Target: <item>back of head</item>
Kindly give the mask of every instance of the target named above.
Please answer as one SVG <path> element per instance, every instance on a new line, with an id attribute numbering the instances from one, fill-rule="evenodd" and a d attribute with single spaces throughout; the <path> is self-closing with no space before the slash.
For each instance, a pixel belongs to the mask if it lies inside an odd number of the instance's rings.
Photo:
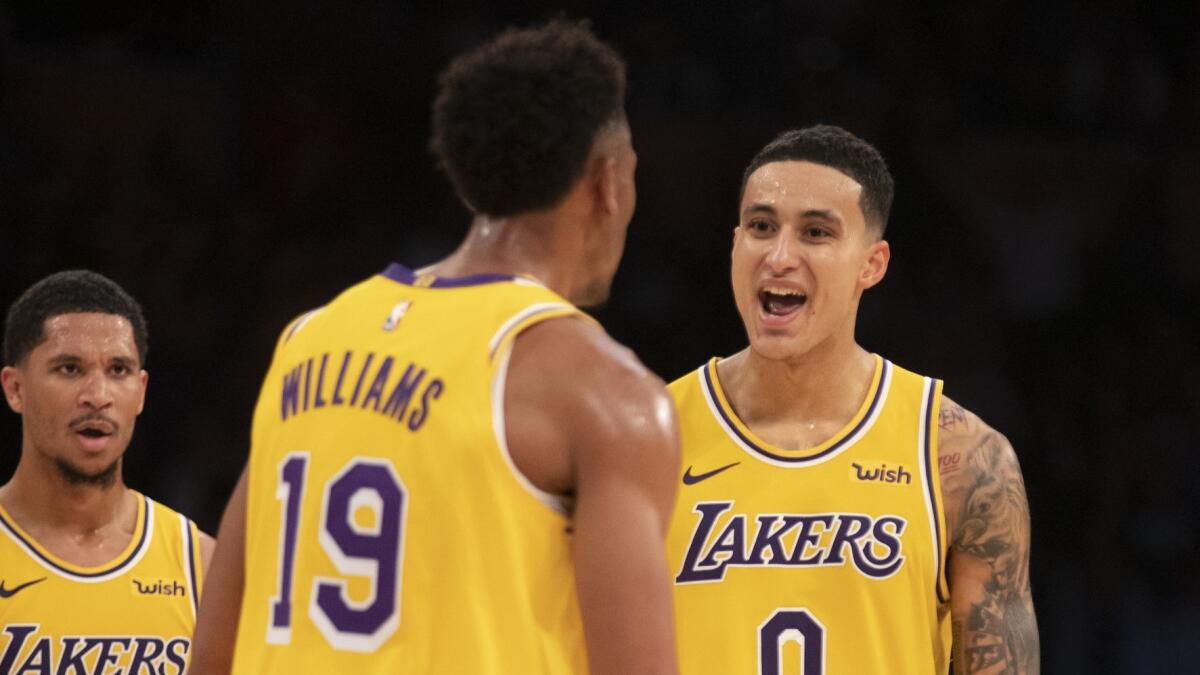
<path id="1" fill-rule="evenodd" d="M 836 169 L 859 183 L 863 188 L 859 203 L 868 226 L 876 228 L 881 238 L 885 232 L 894 193 L 894 181 L 885 161 L 877 149 L 862 139 L 840 127 L 829 125 L 817 125 L 783 132 L 758 152 L 744 172 L 741 187 L 743 194 L 748 178 L 759 168 L 768 163 L 784 161 L 806 161 Z"/>
<path id="2" fill-rule="evenodd" d="M 475 213 L 498 217 L 549 208 L 559 203 L 582 173 L 598 132 L 607 125 L 624 120 L 625 65 L 616 52 L 593 35 L 586 23 L 555 20 L 534 28 L 508 30 L 487 43 L 455 59 L 439 78 L 439 92 L 433 107 L 433 151 L 461 200 Z"/>
<path id="3" fill-rule="evenodd" d="M 98 313 L 118 315 L 130 322 L 140 361 L 144 364 L 147 355 L 148 341 L 145 319 L 138 303 L 115 282 L 97 273 L 85 270 L 72 270 L 55 273 L 37 282 L 23 293 L 11 306 L 7 314 L 3 343 L 4 365 L 16 366 L 36 347 L 45 340 L 45 321 L 59 315 L 75 313 Z"/>

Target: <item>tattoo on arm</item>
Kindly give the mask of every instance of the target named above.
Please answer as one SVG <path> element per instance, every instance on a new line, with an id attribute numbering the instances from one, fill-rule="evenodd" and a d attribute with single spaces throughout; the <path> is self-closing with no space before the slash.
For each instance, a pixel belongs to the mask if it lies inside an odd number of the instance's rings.
<path id="1" fill-rule="evenodd" d="M 970 557 L 962 563 L 985 571 L 983 584 L 963 589 L 953 621 L 955 674 L 998 673 L 1020 675 L 1040 672 L 1038 636 L 1029 581 L 1029 514 L 1023 481 L 1014 453 L 1004 437 L 989 429 L 977 445 L 966 454 L 966 467 L 955 495 L 960 505 L 958 524 L 952 536 L 952 555 Z"/>
<path id="2" fill-rule="evenodd" d="M 939 470 L 942 475 L 956 471 L 962 468 L 961 459 L 961 453 L 955 452 L 940 455 L 938 459 L 939 466 Z"/>
<path id="3" fill-rule="evenodd" d="M 966 411 L 960 406 L 956 404 L 943 405 L 939 411 L 939 427 L 943 429 L 949 429 L 961 424 L 965 424 L 967 420 L 966 415 Z"/>

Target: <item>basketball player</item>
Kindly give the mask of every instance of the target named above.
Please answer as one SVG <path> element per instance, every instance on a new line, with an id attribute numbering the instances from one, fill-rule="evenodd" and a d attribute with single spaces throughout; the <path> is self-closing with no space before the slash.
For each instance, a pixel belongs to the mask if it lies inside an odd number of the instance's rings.
<path id="1" fill-rule="evenodd" d="M 452 255 L 419 272 L 395 264 L 293 322 L 281 336 L 255 412 L 249 463 L 226 511 L 197 637 L 195 675 L 229 671 L 246 673 L 596 673 L 670 673 L 675 671 L 670 584 L 663 544 L 674 496 L 678 443 L 671 401 L 660 381 L 576 308 L 606 298 L 634 206 L 635 156 L 623 111 L 624 67 L 618 56 L 581 25 L 557 21 L 536 28 L 510 31 L 456 60 L 442 76 L 434 111 L 433 149 L 463 202 L 475 213 L 467 237 Z"/>
<path id="2" fill-rule="evenodd" d="M 746 169 L 732 251 L 732 286 L 750 346 L 728 358 L 714 359 L 669 386 L 679 410 L 685 472 L 669 535 L 682 673 L 918 674 L 947 672 L 953 631 L 955 673 L 1037 673 L 1038 641 L 1028 576 L 1029 517 L 1018 461 L 1006 439 L 941 393 L 941 382 L 906 371 L 855 343 L 855 322 L 861 295 L 884 277 L 891 253 L 883 237 L 894 185 L 883 159 L 873 147 L 838 127 L 818 126 L 783 133 L 761 150 Z"/>
<path id="3" fill-rule="evenodd" d="M 147 330 L 139 304 L 114 282 L 88 270 L 55 273 L 32 286 L 10 307 L 4 332 L 2 383 L 7 404 L 22 417 L 22 452 L 12 479 L 0 488 L 0 673 L 182 673 L 188 657 L 203 573 L 214 542 L 187 518 L 124 486 L 121 463 L 143 405 L 148 377 L 142 366 L 146 354 Z"/>

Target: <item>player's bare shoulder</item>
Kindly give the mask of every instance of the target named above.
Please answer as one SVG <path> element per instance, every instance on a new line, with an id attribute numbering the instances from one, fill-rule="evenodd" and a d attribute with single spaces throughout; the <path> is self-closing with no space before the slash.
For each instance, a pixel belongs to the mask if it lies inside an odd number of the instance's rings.
<path id="1" fill-rule="evenodd" d="M 939 415 L 939 435 L 938 454 L 942 489 L 952 547 L 969 546 L 976 549 L 986 543 L 977 539 L 998 523 L 1023 523 L 1027 529 L 1028 517 L 1024 485 L 1018 461 L 1012 446 L 1005 436 L 987 424 L 975 414 L 948 398 L 943 397 Z"/>
<path id="2" fill-rule="evenodd" d="M 581 460 L 600 460 L 604 466 L 643 470 L 672 477 L 679 460 L 678 432 L 674 406 L 661 380 L 643 366 L 631 351 L 617 343 L 598 326 L 580 316 L 550 319 L 528 328 L 515 339 L 509 362 L 504 400 L 508 447 L 516 464 L 537 487 L 552 493 L 574 493 Z"/>
<path id="3" fill-rule="evenodd" d="M 510 364 L 509 383 L 510 395 L 524 383 L 534 385 L 527 392 L 551 404 L 558 412 L 589 426 L 591 433 L 673 433 L 675 425 L 674 409 L 663 382 L 643 365 L 632 351 L 616 342 L 595 324 L 577 317 L 564 317 L 543 322 L 525 331 L 515 342 Z"/>

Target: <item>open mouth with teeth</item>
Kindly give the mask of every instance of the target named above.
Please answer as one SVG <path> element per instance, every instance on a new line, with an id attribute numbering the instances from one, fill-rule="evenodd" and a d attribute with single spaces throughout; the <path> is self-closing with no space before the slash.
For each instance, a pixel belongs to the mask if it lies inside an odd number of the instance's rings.
<path id="1" fill-rule="evenodd" d="M 786 317 L 795 313 L 808 302 L 807 294 L 797 289 L 778 287 L 765 287 L 759 291 L 758 297 L 764 314 L 775 317 Z"/>

